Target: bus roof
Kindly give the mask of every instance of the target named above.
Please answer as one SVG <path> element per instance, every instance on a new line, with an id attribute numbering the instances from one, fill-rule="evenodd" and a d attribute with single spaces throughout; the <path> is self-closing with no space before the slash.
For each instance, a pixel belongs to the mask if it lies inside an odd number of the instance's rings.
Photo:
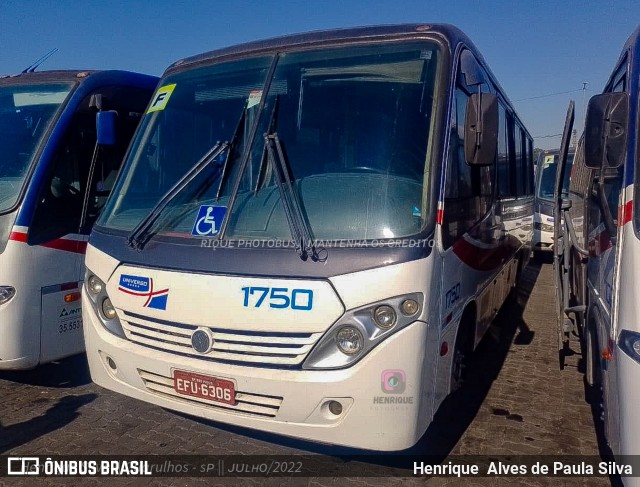
<path id="1" fill-rule="evenodd" d="M 470 47 L 477 54 L 477 50 L 469 38 L 459 29 L 453 25 L 443 24 L 415 23 L 411 24 L 371 26 L 314 31 L 277 37 L 240 44 L 207 52 L 177 61 L 167 68 L 165 74 L 176 69 L 191 65 L 216 61 L 226 58 L 232 58 L 256 54 L 273 52 L 285 48 L 289 49 L 310 46 L 320 46 L 324 44 L 331 44 L 342 41 L 365 41 L 419 37 L 431 33 L 436 33 L 447 39 L 452 46 L 462 42 Z"/>
<path id="2" fill-rule="evenodd" d="M 127 80 L 139 80 L 143 78 L 157 78 L 142 74 L 127 71 L 117 70 L 105 70 L 101 71 L 91 70 L 52 70 L 47 71 L 24 73 L 0 77 L 0 86 L 6 86 L 21 85 L 33 83 L 64 82 L 82 82 L 90 77 L 105 76 Z"/>
<path id="3" fill-rule="evenodd" d="M 164 77 L 173 72 L 203 64 L 211 63 L 264 53 L 273 53 L 283 49 L 293 49 L 339 43 L 400 39 L 414 39 L 423 37 L 428 34 L 436 34 L 442 38 L 454 49 L 459 44 L 463 44 L 471 50 L 480 63 L 486 70 L 495 86 L 499 89 L 506 102 L 512 110 L 515 118 L 520 119 L 502 87 L 494 75 L 478 49 L 466 34 L 458 28 L 450 24 L 442 23 L 412 23 L 407 24 L 368 26 L 323 30 L 288 35 L 244 43 L 206 52 L 179 60 L 168 67 L 162 75 Z M 526 127 L 525 132 L 530 135 Z"/>

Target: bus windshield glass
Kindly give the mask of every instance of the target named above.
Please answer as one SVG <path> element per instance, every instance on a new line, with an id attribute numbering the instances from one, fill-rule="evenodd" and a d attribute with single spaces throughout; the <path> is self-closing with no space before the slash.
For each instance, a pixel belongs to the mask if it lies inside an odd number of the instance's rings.
<path id="1" fill-rule="evenodd" d="M 552 201 L 554 196 L 554 186 L 555 182 L 557 165 L 559 158 L 559 154 L 543 154 L 538 167 L 537 197 L 541 199 Z M 568 194 L 569 182 L 574 155 L 570 152 L 567 157 L 567 163 L 562 187 L 564 196 Z"/>
<path id="2" fill-rule="evenodd" d="M 274 158 L 269 156 L 266 139 L 277 135 L 277 144 L 271 149 L 289 177 L 284 179 L 314 239 L 381 239 L 413 236 L 422 229 L 427 211 L 428 145 L 432 124 L 439 53 L 436 43 L 421 41 L 311 50 L 248 58 L 181 71 L 163 80 L 140 127 L 121 178 L 98 224 L 103 227 L 130 232 L 145 218 L 163 196 L 220 141 L 232 143 L 164 207 L 155 227 L 156 234 L 187 238 L 217 234 L 222 220 L 226 220 L 225 239 L 291 239 L 292 231 Z M 202 218 L 209 226 L 196 225 Z"/>
<path id="3" fill-rule="evenodd" d="M 9 209 L 16 204 L 30 165 L 33 160 L 38 147 L 41 140 L 58 109 L 67 97 L 74 84 L 65 83 L 49 84 L 4 86 L 0 88 L 0 213 Z"/>

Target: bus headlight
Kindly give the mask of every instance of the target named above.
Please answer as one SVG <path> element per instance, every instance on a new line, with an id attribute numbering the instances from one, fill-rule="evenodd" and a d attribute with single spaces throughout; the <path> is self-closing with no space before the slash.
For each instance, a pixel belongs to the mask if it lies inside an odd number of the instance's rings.
<path id="1" fill-rule="evenodd" d="M 111 301 L 107 293 L 105 283 L 88 269 L 86 269 L 85 276 L 85 284 L 89 303 L 104 327 L 109 331 L 118 337 L 125 338 L 125 334 L 118 317 L 116 310 Z"/>
<path id="2" fill-rule="evenodd" d="M 347 325 L 341 328 L 336 334 L 336 343 L 339 350 L 347 355 L 354 355 L 358 353 L 362 350 L 364 342 L 364 338 L 361 332 L 355 327 Z"/>
<path id="3" fill-rule="evenodd" d="M 619 348 L 626 354 L 636 362 L 640 363 L 640 333 L 634 332 L 627 330 L 622 330 L 619 336 L 618 343 Z"/>
<path id="4" fill-rule="evenodd" d="M 419 319 L 422 315 L 424 298 L 422 293 L 413 293 L 385 299 L 381 302 L 372 303 L 346 312 L 320 339 L 309 353 L 302 365 L 303 369 L 337 369 L 349 366 L 355 363 L 388 337 Z"/>
<path id="5" fill-rule="evenodd" d="M 102 302 L 102 310 L 103 314 L 107 320 L 112 320 L 116 317 L 116 313 L 115 309 L 112 304 L 110 299 L 107 296 Z"/>
<path id="6" fill-rule="evenodd" d="M 88 280 L 88 290 L 94 295 L 98 295 L 104 288 L 104 284 L 97 276 L 93 275 L 91 275 Z"/>
<path id="7" fill-rule="evenodd" d="M 11 286 L 0 286 L 0 305 L 4 304 L 8 302 L 15 296 L 16 292 L 15 288 Z"/>
<path id="8" fill-rule="evenodd" d="M 418 302 L 412 299 L 407 299 L 402 302 L 401 307 L 401 311 L 404 315 L 408 316 L 412 316 L 416 314 L 419 310 L 419 306 Z"/>
<path id="9" fill-rule="evenodd" d="M 394 310 L 391 306 L 386 305 L 382 305 L 375 308 L 373 315 L 374 320 L 377 326 L 383 330 L 387 330 L 391 328 L 395 325 L 396 321 L 396 314 Z"/>

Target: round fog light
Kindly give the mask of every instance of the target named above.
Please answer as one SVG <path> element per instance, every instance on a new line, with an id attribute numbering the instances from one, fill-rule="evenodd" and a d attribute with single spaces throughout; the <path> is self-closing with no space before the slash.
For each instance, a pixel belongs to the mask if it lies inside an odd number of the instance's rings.
<path id="1" fill-rule="evenodd" d="M 375 322 L 378 327 L 384 330 L 390 329 L 395 325 L 396 321 L 396 313 L 393 308 L 387 305 L 383 305 L 377 307 L 374 311 L 373 317 Z"/>
<path id="2" fill-rule="evenodd" d="M 109 367 L 110 368 L 115 371 L 117 368 L 115 361 L 110 357 L 108 355 L 106 358 L 107 363 Z"/>
<path id="3" fill-rule="evenodd" d="M 412 299 L 406 299 L 408 300 L 404 300 L 401 304 L 401 310 L 404 315 L 409 316 L 416 314 L 418 312 L 419 308 L 418 302 Z"/>
<path id="4" fill-rule="evenodd" d="M 364 342 L 364 338 L 361 332 L 356 328 L 352 326 L 344 326 L 336 335 L 336 344 L 340 351 L 347 355 L 354 355 L 358 353 L 362 350 Z"/>
<path id="5" fill-rule="evenodd" d="M 341 415 L 343 410 L 342 405 L 340 402 L 336 401 L 330 401 L 328 405 L 328 408 L 331 413 L 337 416 Z"/>
<path id="6" fill-rule="evenodd" d="M 103 284 L 101 280 L 94 275 L 93 275 L 89 278 L 88 283 L 88 287 L 91 292 L 96 295 L 100 293 L 101 292 L 103 288 Z"/>
<path id="7" fill-rule="evenodd" d="M 102 303 L 102 310 L 103 314 L 106 319 L 111 320 L 115 318 L 116 316 L 116 312 L 109 298 L 105 298 Z"/>

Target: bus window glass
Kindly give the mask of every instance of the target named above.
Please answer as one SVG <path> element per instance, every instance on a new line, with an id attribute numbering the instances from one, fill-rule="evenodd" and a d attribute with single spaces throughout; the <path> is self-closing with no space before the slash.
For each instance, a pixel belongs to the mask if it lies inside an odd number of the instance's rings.
<path id="1" fill-rule="evenodd" d="M 434 43 L 423 42 L 415 44 L 391 44 L 300 52 L 281 55 L 267 94 L 261 92 L 272 57 L 245 60 L 174 74 L 164 85 L 176 85 L 164 110 L 146 115 L 131 153 L 128 176 L 116 190 L 118 197 L 110 200 L 100 224 L 129 232 L 178 178 L 188 170 L 217 140 L 231 140 L 238 120 L 243 120 L 236 146 L 207 169 L 168 206 L 160 231 L 176 236 L 190 236 L 200 205 L 227 206 L 234 184 L 238 184 L 237 200 L 230 212 L 226 236 L 231 239 L 258 238 L 292 238 L 271 165 L 265 154 L 264 133 L 277 133 L 305 217 L 315 239 L 375 239 L 414 235 L 422 229 L 426 212 L 424 183 L 438 53 Z M 238 173 L 246 143 L 249 159 L 242 174 Z M 259 115 L 256 138 L 248 140 L 254 118 Z M 265 108 L 257 114 L 260 101 Z"/>
<path id="2" fill-rule="evenodd" d="M 537 193 L 537 197 L 546 200 L 553 200 L 554 192 L 554 186 L 556 175 L 556 171 L 559 154 L 542 154 L 537 173 L 538 180 Z M 568 190 L 570 177 L 574 154 L 570 153 L 567 157 L 567 164 L 564 176 L 563 185 L 563 195 L 568 195 Z"/>
<path id="3" fill-rule="evenodd" d="M 33 160 L 41 139 L 46 132 L 57 111 L 68 95 L 74 84 L 69 83 L 43 84 L 27 86 L 18 86 L 0 87 L 0 145 L 2 152 L 0 159 L 0 212 L 10 209 L 17 201 L 30 165 Z"/>
<path id="4" fill-rule="evenodd" d="M 499 196 L 504 197 L 511 195 L 510 182 L 510 171 L 508 145 L 508 137 L 506 113 L 504 108 L 500 103 L 499 108 L 499 121 L 498 144 L 498 192 Z"/>

